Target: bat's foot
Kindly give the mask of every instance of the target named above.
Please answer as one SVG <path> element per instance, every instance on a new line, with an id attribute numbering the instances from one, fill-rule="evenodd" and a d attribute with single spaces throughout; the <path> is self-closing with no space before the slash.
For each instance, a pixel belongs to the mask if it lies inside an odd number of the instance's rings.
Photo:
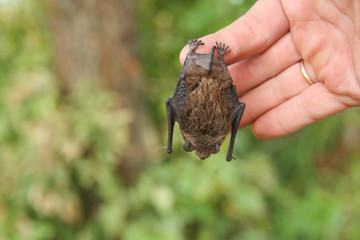
<path id="1" fill-rule="evenodd" d="M 188 42 L 188 43 L 190 47 L 191 52 L 192 51 L 196 49 L 199 45 L 204 45 L 204 44 L 201 40 L 195 39 L 191 40 Z"/>
<path id="2" fill-rule="evenodd" d="M 216 42 L 216 48 L 218 52 L 219 55 L 222 56 L 226 54 L 227 53 L 231 52 L 232 51 L 227 49 L 229 49 L 229 46 L 226 46 L 224 42 L 222 45 L 221 41 L 219 44 L 216 40 L 215 44 Z"/>

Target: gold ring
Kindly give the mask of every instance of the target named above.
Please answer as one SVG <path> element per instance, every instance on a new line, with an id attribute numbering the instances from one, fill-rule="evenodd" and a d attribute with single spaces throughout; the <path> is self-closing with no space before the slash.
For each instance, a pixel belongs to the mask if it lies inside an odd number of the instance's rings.
<path id="1" fill-rule="evenodd" d="M 304 60 L 301 60 L 300 63 L 301 70 L 302 74 L 305 79 L 309 84 L 309 85 L 313 85 L 314 83 L 310 78 L 307 73 L 304 66 Z"/>

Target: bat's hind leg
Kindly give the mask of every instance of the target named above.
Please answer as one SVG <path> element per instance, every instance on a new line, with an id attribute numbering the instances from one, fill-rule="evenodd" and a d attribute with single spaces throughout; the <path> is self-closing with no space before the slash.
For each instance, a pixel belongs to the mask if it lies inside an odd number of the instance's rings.
<path id="1" fill-rule="evenodd" d="M 196 39 L 192 39 L 194 40 L 190 40 L 188 43 L 190 48 L 190 51 L 194 51 L 199 45 L 204 45 L 204 43 L 200 40 Z"/>

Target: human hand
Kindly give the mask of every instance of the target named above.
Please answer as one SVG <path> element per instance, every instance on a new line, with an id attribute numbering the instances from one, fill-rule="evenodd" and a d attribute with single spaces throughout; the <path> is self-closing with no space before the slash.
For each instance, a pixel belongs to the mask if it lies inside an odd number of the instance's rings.
<path id="1" fill-rule="evenodd" d="M 360 105 L 360 2 L 356 0 L 330 0 L 326 1 L 318 0 L 259 0 L 247 13 L 231 24 L 215 33 L 201 38 L 205 45 L 200 47 L 198 52 L 208 53 L 216 41 L 223 42 L 230 46 L 231 52 L 224 57 L 239 94 L 245 93 L 239 99 L 247 105 L 240 127 L 253 123 L 253 131 L 256 136 L 262 139 L 274 138 L 289 134 L 305 126 L 348 108 Z M 303 58 L 305 64 L 305 68 L 310 78 L 315 84 L 309 85 L 301 73 L 300 62 Z M 180 54 L 180 59 L 183 64 L 188 50 L 187 45 Z"/>

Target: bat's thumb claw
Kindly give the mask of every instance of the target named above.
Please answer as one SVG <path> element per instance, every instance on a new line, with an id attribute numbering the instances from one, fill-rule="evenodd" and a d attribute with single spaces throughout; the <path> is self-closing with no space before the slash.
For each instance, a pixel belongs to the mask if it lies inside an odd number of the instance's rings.
<path id="1" fill-rule="evenodd" d="M 232 156 L 229 158 L 227 156 L 226 161 L 230 162 L 232 160 L 236 160 L 236 158 Z"/>
<path id="2" fill-rule="evenodd" d="M 165 146 L 161 148 L 168 151 L 166 152 L 170 154 L 171 152 L 172 154 L 172 150 L 171 146 L 170 148 L 166 146 Z"/>

